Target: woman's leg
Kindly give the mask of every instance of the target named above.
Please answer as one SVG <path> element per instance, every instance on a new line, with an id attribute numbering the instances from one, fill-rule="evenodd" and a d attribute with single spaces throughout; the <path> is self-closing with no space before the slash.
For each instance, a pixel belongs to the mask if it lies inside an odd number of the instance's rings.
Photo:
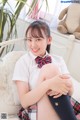
<path id="1" fill-rule="evenodd" d="M 61 97 L 57 98 L 53 98 L 53 96 L 48 96 L 48 98 L 46 94 L 39 102 L 39 105 L 42 104 L 42 109 L 44 110 L 45 108 L 45 113 L 47 117 L 47 112 L 50 112 L 46 110 L 48 109 L 49 111 L 49 105 L 51 108 L 51 112 L 52 110 L 52 106 L 53 108 L 54 114 L 56 110 L 56 114 L 57 112 L 56 117 L 57 115 L 57 113 L 61 119 L 62 120 L 77 120 L 73 110 L 72 106 L 70 102 L 70 97 L 67 95 L 62 95 Z M 54 64 L 53 67 L 51 65 L 50 72 L 47 71 L 47 77 L 49 77 L 53 76 L 54 78 L 54 76 L 59 74 L 60 72 L 56 67 Z M 49 104 L 50 101 L 51 104 Z M 43 110 L 42 112 L 44 113 Z M 50 67 L 49 65 L 48 67 Z M 41 80 L 40 82 L 42 82 Z M 47 120 L 47 118 L 45 119 Z M 57 119 L 59 119 L 58 117 Z"/>
<path id="2" fill-rule="evenodd" d="M 60 120 L 60 119 L 56 112 L 52 106 L 47 95 L 44 95 L 46 96 L 42 96 L 44 97 L 39 101 L 37 105 L 38 105 L 38 120 Z"/>
<path id="3" fill-rule="evenodd" d="M 50 96 L 49 95 L 49 99 L 53 107 L 61 119 L 62 120 L 77 120 L 77 119 L 74 113 L 72 106 L 70 102 L 70 97 L 67 95 L 63 95 L 58 98 L 54 98 Z"/>
<path id="4" fill-rule="evenodd" d="M 56 112 L 52 106 L 49 99 L 47 94 L 45 94 L 40 100 L 38 103 L 38 120 L 60 120 L 60 119 Z M 55 66 L 51 67 L 53 66 L 48 65 L 47 66 L 46 65 L 44 70 L 44 68 L 40 68 L 43 69 L 41 71 L 41 75 L 40 73 L 38 84 L 39 84 L 45 80 L 42 78 L 43 74 L 45 74 L 47 79 L 48 78 L 49 78 L 54 76 L 60 73 L 56 70 Z M 49 70 L 49 71 L 46 70 L 50 69 Z"/>

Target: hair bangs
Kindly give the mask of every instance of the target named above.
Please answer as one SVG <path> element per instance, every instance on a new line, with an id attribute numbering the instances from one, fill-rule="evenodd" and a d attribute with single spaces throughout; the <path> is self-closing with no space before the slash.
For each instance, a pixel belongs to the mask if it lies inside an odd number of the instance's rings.
<path id="1" fill-rule="evenodd" d="M 31 36 L 35 38 L 40 38 L 38 37 L 44 38 L 41 30 L 39 27 L 32 27 L 31 30 Z"/>

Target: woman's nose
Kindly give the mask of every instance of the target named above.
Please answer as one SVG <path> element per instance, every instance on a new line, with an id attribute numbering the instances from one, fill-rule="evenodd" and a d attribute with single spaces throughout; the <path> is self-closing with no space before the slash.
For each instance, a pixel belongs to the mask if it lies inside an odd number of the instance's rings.
<path id="1" fill-rule="evenodd" d="M 32 41 L 31 47 L 32 46 L 34 49 L 36 46 L 36 41 Z"/>

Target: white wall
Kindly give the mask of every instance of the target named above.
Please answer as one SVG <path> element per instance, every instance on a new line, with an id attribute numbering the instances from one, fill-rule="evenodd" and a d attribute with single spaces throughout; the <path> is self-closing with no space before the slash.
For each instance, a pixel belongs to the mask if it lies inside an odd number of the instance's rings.
<path id="1" fill-rule="evenodd" d="M 69 64 L 68 62 L 68 67 L 70 71 L 74 78 L 75 77 L 79 82 L 80 80 L 80 43 L 76 41 L 74 44 L 74 49 L 73 47 L 72 53 L 70 57 Z"/>

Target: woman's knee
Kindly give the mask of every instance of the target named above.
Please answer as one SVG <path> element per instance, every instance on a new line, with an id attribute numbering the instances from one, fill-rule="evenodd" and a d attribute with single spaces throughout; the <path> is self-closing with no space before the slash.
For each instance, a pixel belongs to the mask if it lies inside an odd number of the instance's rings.
<path id="1" fill-rule="evenodd" d="M 40 73 L 40 79 L 41 77 L 42 81 L 48 79 L 49 79 L 56 76 L 56 75 L 61 74 L 59 69 L 57 65 L 52 63 L 48 64 L 47 64 L 42 67 Z"/>

